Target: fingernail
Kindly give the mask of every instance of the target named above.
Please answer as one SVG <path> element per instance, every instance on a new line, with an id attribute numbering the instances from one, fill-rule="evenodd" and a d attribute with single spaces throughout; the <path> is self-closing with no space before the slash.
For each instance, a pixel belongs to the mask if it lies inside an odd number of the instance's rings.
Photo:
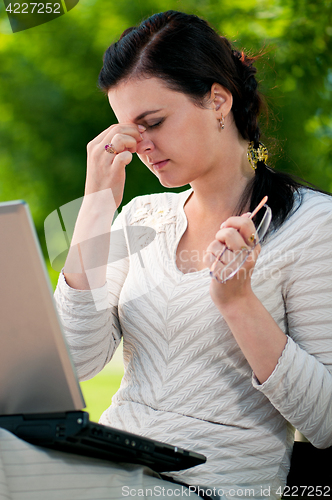
<path id="1" fill-rule="evenodd" d="M 224 221 L 220 226 L 220 229 L 222 229 L 225 225 Z"/>
<path id="2" fill-rule="evenodd" d="M 251 212 L 248 212 L 243 214 L 240 216 L 250 218 L 251 214 Z"/>
<path id="3" fill-rule="evenodd" d="M 146 129 L 147 128 L 142 125 L 138 125 L 138 129 L 140 132 L 144 132 Z"/>

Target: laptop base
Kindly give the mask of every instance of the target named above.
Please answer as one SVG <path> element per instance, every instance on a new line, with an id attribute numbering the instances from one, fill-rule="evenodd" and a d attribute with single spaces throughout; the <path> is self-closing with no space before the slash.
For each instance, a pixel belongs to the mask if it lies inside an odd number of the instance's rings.
<path id="1" fill-rule="evenodd" d="M 189 468 L 203 463 L 207 460 L 203 455 L 120 430 L 89 421 L 89 413 L 82 411 L 73 411 L 71 412 L 61 413 L 17 415 L 8 415 L 0 416 L 0 427 L 4 428 L 26 441 L 36 445 L 63 451 L 118 462 L 134 463 L 147 466 L 158 472 L 175 471 Z"/>

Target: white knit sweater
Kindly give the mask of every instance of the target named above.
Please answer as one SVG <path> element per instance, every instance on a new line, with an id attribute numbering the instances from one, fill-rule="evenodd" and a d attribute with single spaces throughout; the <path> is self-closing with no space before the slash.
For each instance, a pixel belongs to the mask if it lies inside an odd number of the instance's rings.
<path id="1" fill-rule="evenodd" d="M 208 463 L 191 469 L 169 474 L 188 484 L 222 488 L 226 494 L 230 489 L 239 490 L 232 498 L 243 498 L 245 489 L 255 489 L 245 495 L 254 498 L 280 498 L 280 485 L 285 485 L 295 426 L 316 446 L 323 448 L 332 444 L 332 197 L 302 189 L 303 197 L 296 200 L 296 208 L 279 230 L 275 231 L 264 244 L 252 277 L 253 290 L 282 330 L 289 335 L 287 344 L 273 373 L 264 384 L 259 385 L 226 323 L 209 296 L 210 275 L 208 269 L 186 274 L 181 273 L 176 266 L 176 249 L 187 223 L 183 207 L 192 190 L 179 193 L 165 193 L 137 197 L 125 206 L 113 226 L 106 286 L 92 292 L 70 289 L 61 273 L 55 296 L 58 309 L 80 380 L 92 378 L 108 363 L 123 336 L 125 373 L 119 390 L 100 419 L 101 423 L 160 440 L 205 454 Z"/>

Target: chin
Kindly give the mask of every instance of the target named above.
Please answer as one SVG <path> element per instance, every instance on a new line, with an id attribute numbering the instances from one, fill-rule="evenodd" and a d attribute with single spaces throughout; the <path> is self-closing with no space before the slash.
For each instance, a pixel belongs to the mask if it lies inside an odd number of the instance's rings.
<path id="1" fill-rule="evenodd" d="M 188 178 L 182 179 L 173 175 L 173 176 L 166 172 L 163 175 L 163 172 L 157 173 L 153 172 L 154 174 L 157 178 L 162 186 L 166 188 L 179 188 L 185 186 L 186 186 L 190 183 L 192 179 Z"/>
<path id="2" fill-rule="evenodd" d="M 177 188 L 182 187 L 188 185 L 188 182 L 182 182 L 184 183 L 173 181 L 168 181 L 164 179 L 163 180 L 161 179 L 157 176 L 160 183 L 163 187 L 170 188 Z"/>

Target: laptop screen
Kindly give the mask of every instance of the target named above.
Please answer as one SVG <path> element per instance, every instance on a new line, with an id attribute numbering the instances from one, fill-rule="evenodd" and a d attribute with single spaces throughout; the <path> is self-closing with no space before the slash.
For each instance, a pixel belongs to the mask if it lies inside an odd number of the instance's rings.
<path id="1" fill-rule="evenodd" d="M 45 413 L 78 410 L 85 406 L 84 401 L 61 328 L 53 300 L 52 290 L 29 209 L 25 202 L 17 201 L 0 204 L 0 367 L 0 414 L 5 415 L 21 413 Z"/>

